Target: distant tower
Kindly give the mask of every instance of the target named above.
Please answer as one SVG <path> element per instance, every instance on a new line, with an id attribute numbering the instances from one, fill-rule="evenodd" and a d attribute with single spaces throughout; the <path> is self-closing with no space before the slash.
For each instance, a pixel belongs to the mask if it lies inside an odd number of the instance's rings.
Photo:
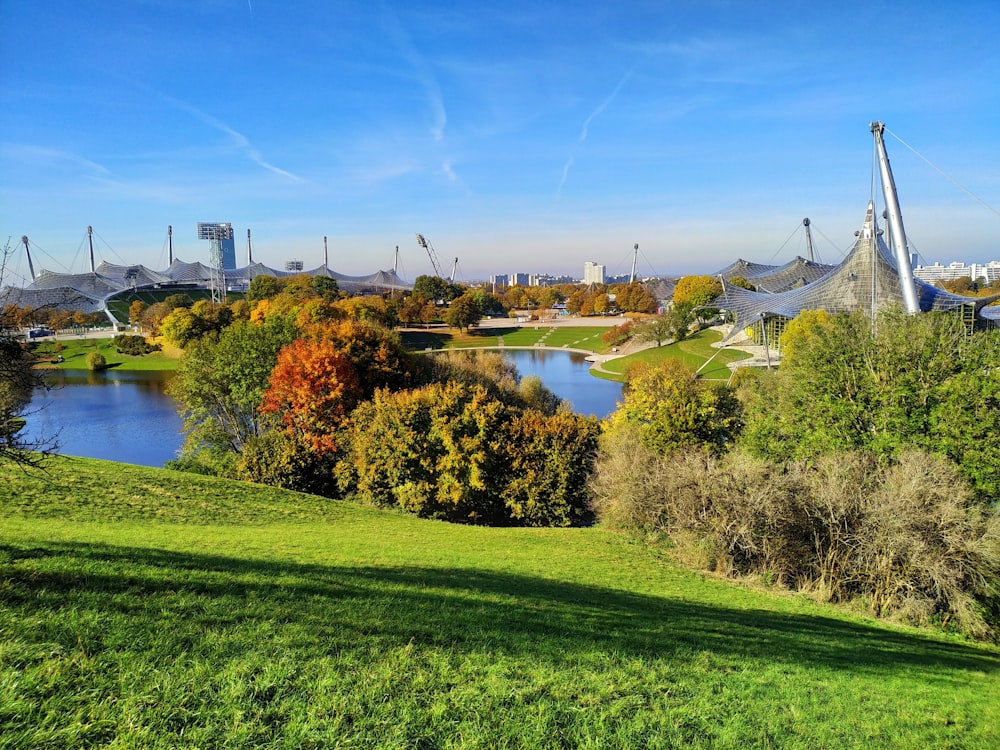
<path id="1" fill-rule="evenodd" d="M 197 223 L 198 239 L 210 240 L 210 249 L 211 289 L 213 302 L 224 302 L 226 285 L 224 271 L 228 269 L 235 269 L 235 245 L 231 223 Z"/>
<path id="2" fill-rule="evenodd" d="M 231 270 L 236 268 L 235 242 L 231 223 L 198 223 L 198 238 L 211 241 L 209 264 L 212 268 L 222 270 Z"/>
<path id="3" fill-rule="evenodd" d="M 251 231 L 248 227 L 247 232 L 247 246 L 248 262 L 248 266 L 253 264 L 252 254 L 251 235 Z"/>

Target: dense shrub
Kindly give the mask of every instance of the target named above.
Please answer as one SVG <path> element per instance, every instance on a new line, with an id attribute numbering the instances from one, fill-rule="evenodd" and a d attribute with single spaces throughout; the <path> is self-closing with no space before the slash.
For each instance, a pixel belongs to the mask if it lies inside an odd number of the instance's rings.
<path id="1" fill-rule="evenodd" d="M 880 315 L 875 323 L 859 313 L 851 315 L 802 314 L 781 339 L 786 350 L 778 373 L 747 374 L 740 389 L 746 423 L 741 442 L 754 454 L 774 460 L 809 459 L 834 451 L 866 451 L 884 460 L 892 460 L 913 447 L 953 459 L 982 500 L 1000 501 L 1000 331 L 970 333 L 954 313 L 909 315 L 895 308 Z"/>
<path id="2" fill-rule="evenodd" d="M 142 356 L 157 351 L 161 350 L 161 345 L 150 343 L 144 336 L 119 334 L 114 337 L 113 343 L 118 353 L 133 356 Z"/>
<path id="3" fill-rule="evenodd" d="M 237 459 L 233 470 L 238 479 L 335 498 L 339 495 L 333 472 L 332 456 L 318 457 L 311 445 L 301 438 L 282 431 L 274 430 L 250 439 Z"/>
<path id="4" fill-rule="evenodd" d="M 398 507 L 421 516 L 477 524 L 570 525 L 586 518 L 585 484 L 594 458 L 598 428 L 596 420 L 561 411 L 548 415 L 533 409 L 521 409 L 495 397 L 485 386 L 452 381 L 401 392 L 378 391 L 372 401 L 360 404 L 351 415 L 345 457 L 336 467 L 343 492 L 353 492 L 359 500 L 376 505 Z"/>
<path id="5" fill-rule="evenodd" d="M 95 371 L 105 369 L 107 365 L 105 357 L 99 351 L 92 351 L 86 355 L 85 362 L 87 366 L 88 370 Z"/>
<path id="6" fill-rule="evenodd" d="M 918 623 L 938 623 L 982 638 L 995 626 L 984 614 L 1000 595 L 1000 517 L 996 508 L 976 501 L 954 465 L 943 458 L 909 450 L 890 463 L 879 463 L 869 454 L 840 452 L 823 455 L 810 462 L 774 463 L 737 451 L 716 457 L 700 449 L 665 455 L 646 446 L 634 431 L 618 431 L 613 442 L 605 438 L 591 485 L 594 507 L 600 519 L 609 526 L 669 537 L 681 559 L 704 568 L 732 575 L 749 575 L 816 594 L 827 601 L 857 601 L 878 616 L 888 615 Z M 634 466 L 644 466 L 638 482 Z"/>
<path id="7" fill-rule="evenodd" d="M 628 370 L 622 406 L 611 416 L 610 425 L 612 432 L 625 427 L 634 428 L 644 444 L 663 454 L 683 446 L 705 445 L 714 451 L 721 451 L 732 441 L 740 427 L 740 404 L 727 386 L 698 380 L 691 369 L 676 359 L 668 359 L 654 365 L 639 363 Z"/>

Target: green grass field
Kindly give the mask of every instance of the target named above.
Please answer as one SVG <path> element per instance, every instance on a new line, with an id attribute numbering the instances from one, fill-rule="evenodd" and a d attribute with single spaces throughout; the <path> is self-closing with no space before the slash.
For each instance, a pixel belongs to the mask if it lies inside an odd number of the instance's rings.
<path id="1" fill-rule="evenodd" d="M 116 350 L 111 338 L 81 338 L 70 336 L 58 336 L 56 340 L 39 342 L 32 351 L 40 361 L 39 366 L 51 369 L 87 369 L 86 358 L 90 352 L 97 351 L 103 355 L 108 366 L 117 369 L 133 371 L 159 371 L 176 370 L 179 364 L 179 358 L 167 356 L 160 351 L 141 356 L 119 354 Z M 52 362 L 61 354 L 63 361 L 59 363 Z M 56 344 L 62 345 L 57 351 Z"/>
<path id="2" fill-rule="evenodd" d="M 400 334 L 404 346 L 412 350 L 463 348 L 476 347 L 532 347 L 541 345 L 546 347 L 579 349 L 602 352 L 608 349 L 600 340 L 607 327 L 569 326 L 555 326 L 538 323 L 517 327 L 473 329 L 469 332 L 460 334 L 456 329 L 432 330 L 403 330 Z"/>
<path id="3" fill-rule="evenodd" d="M 614 375 L 594 371 L 598 377 L 615 380 L 621 380 L 628 367 L 635 362 L 655 363 L 668 358 L 679 359 L 696 371 L 715 355 L 707 367 L 701 370 L 699 376 L 706 379 L 728 380 L 731 374 L 726 363 L 743 359 L 751 356 L 744 352 L 728 349 L 720 352 L 710 344 L 721 340 L 721 333 L 705 328 L 682 341 L 659 347 L 647 349 L 604 363 L 603 368 Z"/>
<path id="4" fill-rule="evenodd" d="M 533 748 L 781 747 L 786 748 L 990 748 L 1000 746 L 1000 650 L 939 635 L 877 623 L 799 596 L 762 591 L 689 573 L 655 550 L 601 529 L 494 529 L 454 526 L 263 487 L 83 459 L 57 459 L 43 477 L 0 464 L 0 748 L 142 747 Z"/>

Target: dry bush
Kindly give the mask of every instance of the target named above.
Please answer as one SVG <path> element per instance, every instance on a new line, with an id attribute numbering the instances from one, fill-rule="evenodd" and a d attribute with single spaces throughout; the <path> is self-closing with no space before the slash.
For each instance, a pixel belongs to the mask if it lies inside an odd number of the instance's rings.
<path id="1" fill-rule="evenodd" d="M 605 436 L 591 488 L 593 506 L 600 520 L 611 526 L 669 538 L 679 559 L 690 565 L 731 575 L 755 576 L 838 602 L 860 601 L 876 615 L 953 628 L 979 638 L 992 634 L 987 609 L 1000 601 L 1000 515 L 996 506 L 980 505 L 952 461 L 920 452 L 906 453 L 888 467 L 865 454 L 845 452 L 825 455 L 810 463 L 775 464 L 735 451 L 716 459 L 700 451 L 680 451 L 664 456 L 644 447 L 635 431 L 618 430 Z"/>

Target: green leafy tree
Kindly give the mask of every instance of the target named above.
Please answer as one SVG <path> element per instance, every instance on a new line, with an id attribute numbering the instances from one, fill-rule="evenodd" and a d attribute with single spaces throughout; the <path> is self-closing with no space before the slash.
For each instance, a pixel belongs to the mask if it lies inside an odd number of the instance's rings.
<path id="1" fill-rule="evenodd" d="M 636 429 L 644 445 L 665 454 L 682 447 L 703 446 L 714 452 L 721 452 L 734 440 L 741 426 L 741 407 L 729 387 L 697 380 L 692 370 L 677 359 L 667 359 L 655 365 L 641 364 L 630 371 L 626 384 L 622 406 L 611 416 L 610 429 Z"/>
<path id="2" fill-rule="evenodd" d="M 40 466 L 46 455 L 58 448 L 55 438 L 27 439 L 22 432 L 30 415 L 29 408 L 34 392 L 45 387 L 45 383 L 38 371 L 33 369 L 31 357 L 12 336 L 9 328 L 0 321 L 0 461 L 9 461 L 24 467 Z"/>
<path id="3" fill-rule="evenodd" d="M 467 329 L 479 322 L 482 316 L 480 308 L 475 298 L 467 293 L 451 301 L 445 316 L 445 320 L 449 326 L 463 330 Z"/>
<path id="4" fill-rule="evenodd" d="M 956 462 L 982 498 L 997 499 L 1000 491 L 1000 331 L 967 332 L 960 318 L 951 312 L 908 315 L 897 308 L 882 313 L 874 323 L 861 314 L 833 316 L 828 324 L 804 325 L 797 331 L 791 356 L 784 356 L 779 372 L 747 377 L 740 388 L 747 414 L 746 444 L 754 453 L 779 459 L 812 458 L 832 451 L 863 450 L 888 461 L 913 447 L 944 455 Z"/>
<path id="5" fill-rule="evenodd" d="M 449 283 L 440 277 L 427 275 L 422 275 L 415 278 L 412 293 L 436 304 L 443 302 L 446 303 L 452 299 L 450 295 Z"/>
<path id="6" fill-rule="evenodd" d="M 275 277 L 267 275 L 262 275 L 252 278 L 248 286 L 247 293 L 247 300 L 254 302 L 265 299 L 270 299 L 277 295 L 280 291 L 278 281 Z"/>
<path id="7" fill-rule="evenodd" d="M 261 325 L 239 320 L 224 330 L 217 340 L 210 337 L 195 341 L 186 351 L 179 368 L 169 387 L 170 392 L 179 403 L 187 435 L 183 451 L 186 456 L 193 456 L 204 450 L 215 451 L 237 457 L 248 441 L 261 435 L 271 423 L 258 410 L 280 350 L 296 338 L 298 332 L 288 318 L 272 317 Z"/>

